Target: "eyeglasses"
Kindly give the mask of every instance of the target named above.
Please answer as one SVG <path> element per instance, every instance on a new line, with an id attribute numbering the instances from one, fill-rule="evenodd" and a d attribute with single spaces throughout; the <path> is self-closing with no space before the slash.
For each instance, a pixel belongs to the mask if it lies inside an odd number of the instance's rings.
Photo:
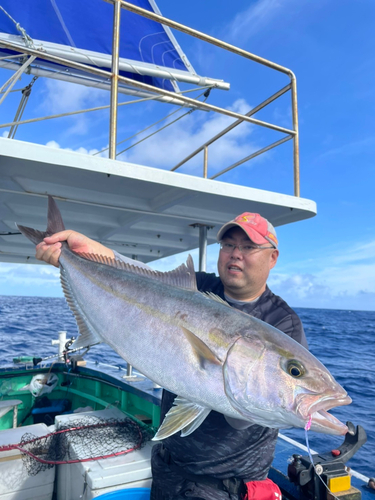
<path id="1" fill-rule="evenodd" d="M 221 250 L 225 253 L 230 254 L 237 248 L 243 255 L 247 255 L 256 250 L 270 249 L 274 249 L 276 247 L 270 246 L 264 247 L 256 245 L 247 245 L 249 244 L 241 245 L 236 245 L 226 242 L 220 242 L 220 246 Z"/>

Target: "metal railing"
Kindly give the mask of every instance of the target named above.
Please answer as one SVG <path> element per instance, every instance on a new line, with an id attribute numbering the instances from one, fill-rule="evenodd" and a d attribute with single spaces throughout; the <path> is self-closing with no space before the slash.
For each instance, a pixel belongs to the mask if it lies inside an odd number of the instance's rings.
<path id="1" fill-rule="evenodd" d="M 118 94 L 119 83 L 153 94 L 158 98 L 174 103 L 221 114 L 236 119 L 231 125 L 201 146 L 171 169 L 173 172 L 199 153 L 203 151 L 203 177 L 208 178 L 208 148 L 216 141 L 242 123 L 247 122 L 285 134 L 283 138 L 257 151 L 222 170 L 210 178 L 213 179 L 275 147 L 293 139 L 294 191 L 294 195 L 300 197 L 298 112 L 297 105 L 297 89 L 295 75 L 291 70 L 235 46 L 162 16 L 139 7 L 123 0 L 103 0 L 114 5 L 113 26 L 112 65 L 111 72 L 58 56 L 39 51 L 31 47 L 22 46 L 5 40 L 0 40 L 0 45 L 6 49 L 20 52 L 33 58 L 37 57 L 55 63 L 93 74 L 97 76 L 111 81 L 109 141 L 109 158 L 116 159 Z M 287 75 L 291 82 L 246 114 L 239 113 L 162 89 L 122 76 L 119 71 L 119 49 L 121 9 L 127 10 L 177 30 L 245 58 Z M 293 128 L 289 129 L 253 118 L 253 115 L 289 91 L 291 92 L 291 99 Z"/>
<path id="2" fill-rule="evenodd" d="M 203 150 L 204 152 L 204 176 L 207 176 L 208 146 L 244 121 L 246 121 L 275 130 L 286 133 L 287 137 L 270 145 L 247 157 L 217 174 L 211 178 L 215 178 L 233 168 L 264 152 L 269 150 L 293 138 L 294 189 L 294 195 L 300 197 L 299 154 L 298 112 L 297 101 L 297 89 L 296 78 L 293 72 L 288 68 L 282 66 L 230 44 L 162 16 L 146 10 L 123 0 L 104 0 L 115 5 L 115 18 L 116 16 L 116 5 L 120 4 L 122 8 L 182 32 L 243 57 L 285 74 L 290 78 L 290 85 L 275 94 L 247 114 L 239 117 L 237 113 L 227 113 L 221 108 L 214 107 L 207 105 L 205 109 L 213 110 L 217 112 L 238 118 L 237 122 L 211 140 L 204 144 L 195 152 L 186 158 L 172 169 L 174 171 L 191 158 Z M 293 130 L 290 130 L 257 120 L 251 119 L 251 115 L 258 111 L 277 98 L 284 94 L 287 90 L 291 90 Z"/>

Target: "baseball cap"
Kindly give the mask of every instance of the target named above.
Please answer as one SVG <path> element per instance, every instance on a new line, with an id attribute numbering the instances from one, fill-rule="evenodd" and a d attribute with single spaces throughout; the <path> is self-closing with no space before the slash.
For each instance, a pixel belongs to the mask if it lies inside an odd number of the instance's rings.
<path id="1" fill-rule="evenodd" d="M 269 243 L 276 248 L 278 248 L 278 241 L 274 227 L 267 219 L 263 218 L 260 214 L 245 212 L 222 226 L 217 235 L 217 241 L 221 241 L 226 231 L 233 227 L 240 227 L 247 234 L 251 241 L 259 245 Z"/>

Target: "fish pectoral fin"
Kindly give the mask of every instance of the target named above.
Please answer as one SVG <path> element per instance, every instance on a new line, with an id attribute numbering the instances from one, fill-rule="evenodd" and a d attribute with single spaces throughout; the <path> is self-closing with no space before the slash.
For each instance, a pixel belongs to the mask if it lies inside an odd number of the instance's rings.
<path id="1" fill-rule="evenodd" d="M 254 425 L 251 421 L 240 419 L 235 418 L 224 415 L 225 419 L 230 426 L 237 430 L 242 430 Z"/>
<path id="2" fill-rule="evenodd" d="M 211 411 L 211 409 L 185 399 L 181 397 L 177 397 L 174 402 L 174 406 L 169 411 L 166 415 L 161 425 L 153 439 L 155 441 L 164 439 L 174 434 L 179 431 L 181 431 L 181 437 L 184 437 L 190 434 L 199 427 Z"/>
<path id="3" fill-rule="evenodd" d="M 232 307 L 228 302 L 212 292 L 201 292 L 202 294 L 203 295 L 223 305 L 225 305 L 229 307 Z"/>
<path id="4" fill-rule="evenodd" d="M 185 336 L 191 345 L 199 361 L 201 367 L 204 368 L 205 361 L 206 362 L 212 363 L 221 366 L 222 362 L 212 351 L 207 345 L 192 332 L 186 328 L 181 326 L 182 329 Z"/>

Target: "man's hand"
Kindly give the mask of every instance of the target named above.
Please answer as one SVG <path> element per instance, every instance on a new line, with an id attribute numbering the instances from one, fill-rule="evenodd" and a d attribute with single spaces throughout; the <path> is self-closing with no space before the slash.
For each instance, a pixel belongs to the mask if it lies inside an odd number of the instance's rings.
<path id="1" fill-rule="evenodd" d="M 49 237 L 44 238 L 43 242 L 39 243 L 36 247 L 36 258 L 50 264 L 54 265 L 55 267 L 59 267 L 58 259 L 59 259 L 61 252 L 61 242 L 66 241 L 71 250 L 77 252 L 92 253 L 109 257 L 114 259 L 114 255 L 112 250 L 78 232 L 66 230 L 57 233 Z"/>

